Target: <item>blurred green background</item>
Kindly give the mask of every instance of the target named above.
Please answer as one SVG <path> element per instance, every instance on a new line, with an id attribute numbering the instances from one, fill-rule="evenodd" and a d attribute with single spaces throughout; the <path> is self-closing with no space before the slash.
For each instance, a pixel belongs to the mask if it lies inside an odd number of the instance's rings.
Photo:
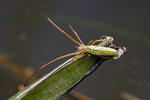
<path id="1" fill-rule="evenodd" d="M 135 96 L 145 100 L 149 100 L 150 98 L 149 91 L 150 93 L 150 81 L 149 77 L 150 67 L 149 68 L 150 44 L 150 1 L 132 0 L 133 1 L 127 0 L 35 0 L 2 0 L 0 3 L 0 100 L 4 100 L 9 97 L 16 93 L 18 85 L 24 83 L 27 78 L 31 75 L 33 69 L 37 69 L 48 61 L 65 54 L 74 51 L 75 44 L 70 40 L 64 36 L 45 19 L 41 14 L 45 13 L 58 24 L 62 28 L 66 31 L 73 35 L 70 31 L 67 25 L 68 23 L 71 24 L 78 33 L 83 41 L 87 43 L 91 40 L 99 39 L 100 35 L 108 35 L 113 36 L 117 45 L 123 47 L 124 45 L 127 49 L 127 52 L 118 60 L 111 60 L 104 63 L 96 72 L 91 75 L 77 86 L 76 90 L 80 91 L 85 94 L 97 100 L 122 100 L 121 93 L 125 91 Z M 63 60 L 51 65 L 39 74 L 41 76 L 45 73 L 49 71 L 62 62 Z"/>

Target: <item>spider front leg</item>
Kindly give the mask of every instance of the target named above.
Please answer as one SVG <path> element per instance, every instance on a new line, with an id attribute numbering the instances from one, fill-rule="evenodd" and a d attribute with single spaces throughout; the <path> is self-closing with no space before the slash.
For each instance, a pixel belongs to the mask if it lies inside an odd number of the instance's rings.
<path id="1" fill-rule="evenodd" d="M 90 40 L 88 44 L 86 45 L 91 45 L 91 43 L 94 43 L 92 42 L 96 40 Z"/>
<path id="2" fill-rule="evenodd" d="M 102 42 L 106 39 L 102 39 L 98 40 L 92 40 L 87 44 L 89 45 L 93 45 L 98 42 Z"/>

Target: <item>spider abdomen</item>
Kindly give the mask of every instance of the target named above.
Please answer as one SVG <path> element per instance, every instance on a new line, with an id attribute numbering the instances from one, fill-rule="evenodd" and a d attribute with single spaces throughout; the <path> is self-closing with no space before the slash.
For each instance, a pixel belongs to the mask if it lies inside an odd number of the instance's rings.
<path id="1" fill-rule="evenodd" d="M 92 46 L 86 46 L 85 49 L 88 53 L 99 56 L 112 56 L 117 55 L 118 51 L 117 53 L 117 50 L 112 48 L 100 46 L 94 45 L 90 45 Z"/>

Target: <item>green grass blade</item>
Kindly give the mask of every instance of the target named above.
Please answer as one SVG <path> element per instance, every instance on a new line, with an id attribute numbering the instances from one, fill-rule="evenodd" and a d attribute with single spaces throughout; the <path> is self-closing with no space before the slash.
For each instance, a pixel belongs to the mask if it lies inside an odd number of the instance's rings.
<path id="1" fill-rule="evenodd" d="M 10 100 L 20 100 L 22 97 L 22 100 L 40 100 L 38 99 L 45 100 L 54 100 L 58 98 L 63 94 L 73 87 L 81 80 L 87 75 L 91 72 L 98 67 L 98 65 L 104 61 L 98 57 L 94 56 L 92 56 L 88 59 L 87 60 L 87 56 L 83 57 L 82 57 L 74 63 L 70 65 L 67 63 L 71 63 L 69 62 L 72 61 L 73 58 L 70 59 L 58 67 L 57 66 L 57 71 L 53 71 L 57 73 L 54 73 L 48 74 L 43 77 L 34 83 L 30 85 L 22 91 L 17 93 L 17 94 L 9 99 Z M 68 66 L 69 66 L 69 69 L 65 68 Z"/>

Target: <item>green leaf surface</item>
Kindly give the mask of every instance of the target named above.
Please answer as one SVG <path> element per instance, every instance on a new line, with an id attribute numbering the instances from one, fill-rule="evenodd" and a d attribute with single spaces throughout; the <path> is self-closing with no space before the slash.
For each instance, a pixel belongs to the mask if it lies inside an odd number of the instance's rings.
<path id="1" fill-rule="evenodd" d="M 55 100 L 61 96 L 63 94 L 70 89 L 75 85 L 83 78 L 95 69 L 99 64 L 99 63 L 103 62 L 103 60 L 96 56 L 92 56 L 89 58 L 86 57 L 88 56 L 83 56 L 85 57 L 82 57 L 74 63 L 70 65 L 71 64 L 68 64 L 73 58 L 70 59 L 58 67 L 57 72 L 49 75 L 48 74 L 43 77 L 40 79 L 38 80 L 42 80 L 45 76 L 47 78 L 43 80 L 45 81 L 40 82 L 40 84 L 35 84 L 36 82 L 31 85 L 30 85 L 22 91 L 17 93 L 17 94 L 9 99 L 10 100 L 20 100 L 22 97 L 22 100 Z M 31 88 L 35 85 L 37 86 L 33 88 L 33 89 Z M 24 92 L 28 90 L 31 90 L 27 92 Z M 65 67 L 69 67 L 68 69 Z"/>

